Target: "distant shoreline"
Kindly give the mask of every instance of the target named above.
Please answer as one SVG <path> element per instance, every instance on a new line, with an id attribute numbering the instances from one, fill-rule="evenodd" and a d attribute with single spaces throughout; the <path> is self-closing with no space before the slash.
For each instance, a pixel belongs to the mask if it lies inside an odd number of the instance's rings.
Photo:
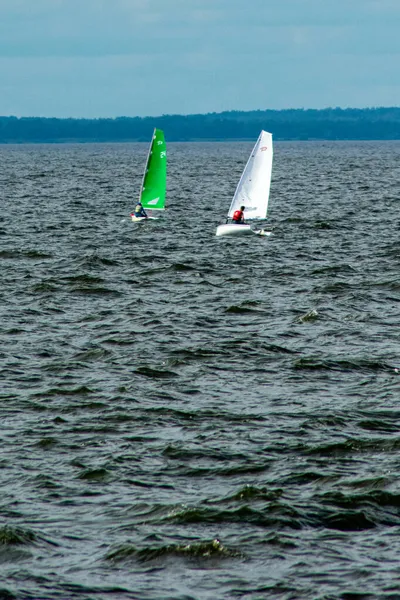
<path id="1" fill-rule="evenodd" d="M 0 116 L 0 144 L 47 143 L 115 143 L 148 142 L 155 127 L 163 129 L 168 142 L 228 142 L 251 141 L 257 138 L 261 129 L 272 132 L 275 141 L 380 141 L 400 139 L 400 107 L 361 108 L 351 108 L 263 110 L 251 111 L 232 111 L 193 115 L 164 115 L 157 117 L 124 117 L 93 119 L 86 119 Z"/>

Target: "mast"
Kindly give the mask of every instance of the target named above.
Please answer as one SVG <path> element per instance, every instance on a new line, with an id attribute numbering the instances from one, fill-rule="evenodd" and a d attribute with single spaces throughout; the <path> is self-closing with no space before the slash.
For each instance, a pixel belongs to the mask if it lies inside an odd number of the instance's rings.
<path id="1" fill-rule="evenodd" d="M 144 185 L 146 174 L 148 170 L 149 161 L 155 137 L 156 128 L 154 128 L 152 137 L 150 145 L 148 150 L 145 168 L 143 174 L 142 180 L 139 193 L 139 202 L 141 199 L 141 197 Z"/>

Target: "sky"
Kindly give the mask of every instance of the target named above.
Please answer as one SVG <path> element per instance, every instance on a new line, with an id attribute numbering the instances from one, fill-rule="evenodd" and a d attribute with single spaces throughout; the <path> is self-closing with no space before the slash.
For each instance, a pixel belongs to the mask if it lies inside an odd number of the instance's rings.
<path id="1" fill-rule="evenodd" d="M 164 114 L 189 114 L 241 110 L 300 108 L 400 106 L 400 0 L 0 0 L 0 115 L 91 118 L 129 116 L 158 116 Z"/>

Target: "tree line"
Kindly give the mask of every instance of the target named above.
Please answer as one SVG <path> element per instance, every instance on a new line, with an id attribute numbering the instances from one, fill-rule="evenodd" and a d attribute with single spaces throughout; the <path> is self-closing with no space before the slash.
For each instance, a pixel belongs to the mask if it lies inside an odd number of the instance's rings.
<path id="1" fill-rule="evenodd" d="M 252 140 L 257 138 L 261 129 L 272 132 L 276 140 L 400 140 L 400 107 L 379 107 L 362 109 L 348 108 L 267 110 L 245 111 L 229 111 L 218 113 L 183 115 L 162 115 L 158 117 L 125 117 L 92 119 L 76 118 L 60 118 L 0 116 L 0 143 L 90 142 L 107 142 L 148 141 L 155 126 L 164 130 L 167 141 L 189 141 Z"/>

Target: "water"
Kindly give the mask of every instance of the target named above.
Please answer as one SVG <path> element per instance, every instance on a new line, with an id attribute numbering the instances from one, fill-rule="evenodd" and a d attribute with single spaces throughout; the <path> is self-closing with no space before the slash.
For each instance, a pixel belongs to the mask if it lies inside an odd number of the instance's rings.
<path id="1" fill-rule="evenodd" d="M 399 467 L 400 387 L 399 179 L 400 143 L 276 143 L 270 206 L 271 238 L 215 238 L 215 226 L 224 216 L 252 144 L 169 144 L 168 209 L 161 220 L 134 225 L 129 220 L 147 151 L 147 145 L 0 146 L 1 213 L 0 217 L 1 333 L 0 598 L 55 598 L 176 600 L 399 598 L 398 573 L 400 510 Z"/>

